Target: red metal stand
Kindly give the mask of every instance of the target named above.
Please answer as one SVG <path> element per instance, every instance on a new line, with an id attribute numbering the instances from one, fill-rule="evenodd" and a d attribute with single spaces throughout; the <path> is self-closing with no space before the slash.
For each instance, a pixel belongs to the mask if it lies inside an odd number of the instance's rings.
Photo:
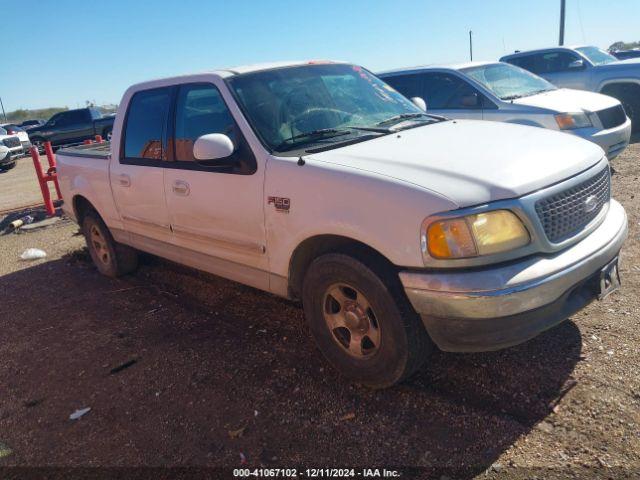
<path id="1" fill-rule="evenodd" d="M 43 197 L 44 202 L 47 213 L 50 216 L 55 215 L 55 210 L 48 186 L 48 182 L 53 182 L 58 199 L 62 201 L 62 198 L 57 178 L 55 157 L 50 142 L 45 142 L 44 146 L 49 166 L 49 167 L 45 173 L 40 162 L 40 155 L 36 146 L 32 146 L 30 151 L 36 173 Z"/>

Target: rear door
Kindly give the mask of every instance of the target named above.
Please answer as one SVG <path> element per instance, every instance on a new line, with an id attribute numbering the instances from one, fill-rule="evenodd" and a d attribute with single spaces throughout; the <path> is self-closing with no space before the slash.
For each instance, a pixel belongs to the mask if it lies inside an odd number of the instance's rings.
<path id="1" fill-rule="evenodd" d="M 167 147 L 167 126 L 173 91 L 171 86 L 140 91 L 134 94 L 130 101 L 123 125 L 119 158 L 111 160 L 110 179 L 114 198 L 122 221 L 127 231 L 136 236 L 136 242 L 147 242 L 151 240 L 171 241 L 170 223 L 165 201 L 164 186 L 164 163 Z"/>
<path id="2" fill-rule="evenodd" d="M 258 170 L 255 157 L 229 109 L 219 89 L 212 83 L 193 83 L 180 85 L 176 91 L 175 112 L 171 126 L 172 136 L 170 157 L 165 170 L 165 190 L 175 244 L 183 248 L 183 262 L 187 264 L 197 263 L 200 268 L 262 288 L 267 286 L 267 257 L 265 253 L 265 242 L 263 189 L 264 171 Z M 193 146 L 198 137 L 212 133 L 221 133 L 230 137 L 235 147 L 234 153 L 228 158 L 212 161 L 199 161 L 194 158 Z"/>

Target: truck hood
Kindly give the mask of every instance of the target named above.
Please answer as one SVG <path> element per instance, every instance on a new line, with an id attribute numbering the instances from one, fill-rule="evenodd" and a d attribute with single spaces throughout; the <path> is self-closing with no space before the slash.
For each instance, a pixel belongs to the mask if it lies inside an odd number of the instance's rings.
<path id="1" fill-rule="evenodd" d="M 610 72 L 632 72 L 636 75 L 640 75 L 640 58 L 633 58 L 631 59 L 621 60 L 613 62 L 607 64 L 599 65 L 595 66 L 594 68 L 601 72 L 605 71 Z"/>
<path id="2" fill-rule="evenodd" d="M 512 103 L 517 104 L 542 108 L 560 113 L 569 112 L 583 112 L 581 111 L 595 112 L 618 105 L 619 101 L 612 97 L 592 92 L 563 88 L 561 89 L 553 90 L 535 95 L 516 99 Z"/>
<path id="3" fill-rule="evenodd" d="M 591 167 L 604 157 L 603 149 L 594 144 L 575 136 L 540 128 L 488 121 L 457 120 L 422 126 L 344 147 L 310 155 L 306 158 L 390 177 L 441 194 L 461 207 L 465 207 L 502 199 L 518 197 L 568 178 Z"/>

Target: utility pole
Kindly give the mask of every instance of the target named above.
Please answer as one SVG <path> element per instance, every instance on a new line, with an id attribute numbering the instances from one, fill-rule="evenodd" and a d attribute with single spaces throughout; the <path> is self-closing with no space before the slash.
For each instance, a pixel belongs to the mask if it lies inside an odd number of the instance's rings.
<path id="1" fill-rule="evenodd" d="M 564 44 L 565 21 L 565 8 L 566 0 L 561 0 L 560 21 L 559 46 L 563 46 Z"/>
<path id="2" fill-rule="evenodd" d="M 470 29 L 469 34 L 469 45 L 470 57 L 470 61 L 473 61 L 473 53 L 472 36 L 472 32 Z"/>
<path id="3" fill-rule="evenodd" d="M 2 101 L 1 96 L 0 98 L 0 106 L 1 106 L 4 119 L 5 123 L 7 123 L 7 119 L 6 115 Z"/>

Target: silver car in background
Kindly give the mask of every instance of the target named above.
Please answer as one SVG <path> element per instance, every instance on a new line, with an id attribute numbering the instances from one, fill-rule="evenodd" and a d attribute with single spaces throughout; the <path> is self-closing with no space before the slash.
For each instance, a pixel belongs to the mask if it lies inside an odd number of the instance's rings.
<path id="1" fill-rule="evenodd" d="M 623 151 L 629 143 L 631 132 L 631 123 L 619 101 L 609 96 L 579 90 L 559 89 L 544 79 L 513 65 L 497 62 L 471 62 L 462 64 L 411 68 L 379 73 L 380 77 L 401 93 L 419 103 L 418 97 L 425 101 L 429 112 L 455 119 L 475 119 L 522 124 L 557 130 L 576 135 L 591 141 L 602 147 L 609 159 L 613 159 Z"/>

